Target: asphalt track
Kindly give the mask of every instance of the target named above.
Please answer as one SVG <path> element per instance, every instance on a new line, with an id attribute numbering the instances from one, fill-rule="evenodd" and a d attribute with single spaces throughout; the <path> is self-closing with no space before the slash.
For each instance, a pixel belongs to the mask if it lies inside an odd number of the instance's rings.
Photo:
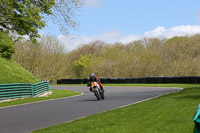
<path id="1" fill-rule="evenodd" d="M 124 106 L 135 103 L 150 99 L 155 97 L 169 93 L 175 92 L 181 90 L 177 88 L 170 88 L 148 87 L 104 87 L 106 92 L 105 93 L 105 100 L 97 100 L 93 93 L 89 92 L 87 87 L 83 87 L 55 86 L 51 86 L 51 88 L 63 90 L 65 89 L 69 90 L 78 91 L 83 93 L 83 95 L 69 98 L 65 98 L 54 100 L 47 101 L 28 104 L 23 105 L 4 108 L 0 108 L 0 133 L 27 133 L 37 129 L 39 129 L 58 124 L 71 121 L 80 118 L 90 115 Z"/>

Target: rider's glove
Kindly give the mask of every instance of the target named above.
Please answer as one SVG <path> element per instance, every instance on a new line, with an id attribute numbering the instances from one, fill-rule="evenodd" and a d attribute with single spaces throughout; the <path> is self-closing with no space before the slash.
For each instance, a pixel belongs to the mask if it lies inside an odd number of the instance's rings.
<path id="1" fill-rule="evenodd" d="M 91 86 L 90 82 L 89 84 L 88 82 L 87 87 Z"/>

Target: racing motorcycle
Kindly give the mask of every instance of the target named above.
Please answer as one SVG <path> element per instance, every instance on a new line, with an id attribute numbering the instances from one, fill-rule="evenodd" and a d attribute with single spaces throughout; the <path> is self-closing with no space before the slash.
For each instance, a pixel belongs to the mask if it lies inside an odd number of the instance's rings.
<path id="1" fill-rule="evenodd" d="M 104 92 L 100 89 L 100 85 L 96 82 L 91 82 L 91 89 L 94 94 L 98 100 L 103 99 L 104 99 Z"/>

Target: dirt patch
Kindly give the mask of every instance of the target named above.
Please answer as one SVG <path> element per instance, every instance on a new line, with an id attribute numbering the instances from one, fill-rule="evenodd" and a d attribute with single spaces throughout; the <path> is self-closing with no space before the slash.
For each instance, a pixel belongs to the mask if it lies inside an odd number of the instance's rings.
<path id="1" fill-rule="evenodd" d="M 48 92 L 47 92 L 37 97 L 47 97 L 53 93 L 54 92 L 50 91 Z"/>

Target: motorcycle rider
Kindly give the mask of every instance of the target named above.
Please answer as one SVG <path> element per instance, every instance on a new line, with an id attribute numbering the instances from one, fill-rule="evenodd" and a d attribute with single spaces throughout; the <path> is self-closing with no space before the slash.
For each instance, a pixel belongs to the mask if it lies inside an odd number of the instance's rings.
<path id="1" fill-rule="evenodd" d="M 98 77 L 93 74 L 95 73 L 91 73 L 90 76 L 89 80 L 88 81 L 88 85 L 87 86 L 91 86 L 91 82 L 97 82 L 99 85 L 101 90 L 104 92 L 104 90 L 102 85 Z M 91 91 L 92 91 L 91 87 L 88 89 Z"/>

